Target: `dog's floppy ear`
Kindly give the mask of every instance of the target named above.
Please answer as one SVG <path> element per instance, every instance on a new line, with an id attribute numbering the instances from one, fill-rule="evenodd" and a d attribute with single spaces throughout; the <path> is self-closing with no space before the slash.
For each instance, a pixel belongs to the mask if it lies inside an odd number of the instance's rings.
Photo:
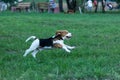
<path id="1" fill-rule="evenodd" d="M 63 36 L 67 34 L 69 32 L 66 30 L 57 30 L 56 33 L 56 35 L 60 35 Z"/>
<path id="2" fill-rule="evenodd" d="M 60 35 L 61 33 L 61 31 L 56 31 L 56 35 Z"/>

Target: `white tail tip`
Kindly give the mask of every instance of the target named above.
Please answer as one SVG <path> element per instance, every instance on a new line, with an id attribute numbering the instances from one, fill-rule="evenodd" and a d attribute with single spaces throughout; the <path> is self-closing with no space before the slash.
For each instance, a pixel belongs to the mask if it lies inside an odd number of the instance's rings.
<path id="1" fill-rule="evenodd" d="M 37 36 L 32 36 L 28 38 L 28 40 L 27 38 L 25 42 L 27 42 L 31 39 L 35 39 L 36 37 Z"/>

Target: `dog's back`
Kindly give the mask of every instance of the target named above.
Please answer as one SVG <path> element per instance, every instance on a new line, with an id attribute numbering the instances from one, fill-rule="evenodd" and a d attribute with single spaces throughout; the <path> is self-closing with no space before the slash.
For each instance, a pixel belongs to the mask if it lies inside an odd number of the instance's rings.
<path id="1" fill-rule="evenodd" d="M 53 44 L 53 38 L 51 37 L 52 38 L 44 39 L 39 39 L 40 41 L 39 45 L 41 46 L 39 47 L 51 46 L 52 48 Z"/>

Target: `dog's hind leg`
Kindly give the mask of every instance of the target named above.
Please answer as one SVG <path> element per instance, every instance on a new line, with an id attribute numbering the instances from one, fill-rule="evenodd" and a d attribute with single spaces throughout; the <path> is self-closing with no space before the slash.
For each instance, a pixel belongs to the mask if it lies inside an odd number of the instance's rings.
<path id="1" fill-rule="evenodd" d="M 28 54 L 32 51 L 34 51 L 30 49 L 30 48 L 26 50 L 24 55 L 22 56 L 26 57 L 27 55 Z"/>
<path id="2" fill-rule="evenodd" d="M 33 51 L 32 54 L 33 57 L 36 58 L 36 55 L 38 51 L 38 49 L 37 49 Z"/>
<path id="3" fill-rule="evenodd" d="M 24 57 L 28 55 L 26 54 L 28 54 L 32 51 L 36 50 L 39 46 L 39 40 L 37 39 L 34 41 L 33 42 L 30 47 L 30 48 L 26 50 L 24 56 L 23 54 Z"/>
<path id="4" fill-rule="evenodd" d="M 39 50 L 42 51 L 44 49 L 37 49 L 33 51 L 32 54 L 33 57 L 36 58 L 36 54 L 37 54 Z"/>

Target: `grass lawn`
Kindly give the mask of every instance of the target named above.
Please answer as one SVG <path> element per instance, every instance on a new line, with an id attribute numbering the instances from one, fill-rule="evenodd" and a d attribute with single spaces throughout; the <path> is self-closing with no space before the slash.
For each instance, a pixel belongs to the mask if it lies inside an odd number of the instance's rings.
<path id="1" fill-rule="evenodd" d="M 0 13 L 0 80 L 120 80 L 120 14 L 104 14 L 100 13 L 96 14 L 54 14 L 42 13 L 44 14 L 38 13 L 20 13 L 2 12 L 4 13 Z M 65 29 L 69 31 L 73 34 L 72 38 L 70 40 L 66 40 L 65 43 L 69 45 L 75 46 L 77 47 L 73 50 L 72 50 L 70 54 L 60 49 L 45 50 L 37 54 L 37 58 L 36 60 L 30 55 L 24 58 L 23 56 L 24 52 L 30 45 L 32 41 L 25 43 L 25 41 L 29 36 L 34 35 L 40 38 L 46 38 L 54 35 L 56 30 L 60 30 L 58 29 Z"/>

